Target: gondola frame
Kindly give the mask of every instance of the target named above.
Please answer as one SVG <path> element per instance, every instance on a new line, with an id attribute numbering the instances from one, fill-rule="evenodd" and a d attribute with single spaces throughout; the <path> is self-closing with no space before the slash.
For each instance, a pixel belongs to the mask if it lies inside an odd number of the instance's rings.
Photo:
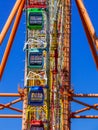
<path id="1" fill-rule="evenodd" d="M 44 19 L 43 14 L 43 10 L 39 8 L 31 8 L 27 9 L 27 28 L 31 30 L 42 30 L 44 25 Z M 30 21 L 30 14 L 33 14 L 31 15 L 36 16 L 40 14 L 41 17 L 42 15 L 42 23 L 39 25 L 35 24 L 37 25 L 32 24 L 31 26 Z"/>
<path id="2" fill-rule="evenodd" d="M 37 54 L 42 53 L 43 56 L 43 54 L 42 50 L 36 49 L 30 49 L 28 52 L 28 68 L 38 69 L 42 69 L 44 65 L 44 56 L 42 59 L 42 65 L 30 65 L 30 53 L 37 53 L 35 54 L 39 53 Z"/>
<path id="3" fill-rule="evenodd" d="M 28 105 L 33 106 L 43 106 L 44 104 L 44 92 L 42 87 L 40 86 L 33 86 L 31 87 L 30 88 L 30 89 L 28 97 Z M 32 93 L 35 93 L 33 92 L 37 93 L 38 92 L 42 93 L 42 101 L 38 102 L 40 101 L 36 101 L 36 102 L 31 100 L 31 97 Z"/>

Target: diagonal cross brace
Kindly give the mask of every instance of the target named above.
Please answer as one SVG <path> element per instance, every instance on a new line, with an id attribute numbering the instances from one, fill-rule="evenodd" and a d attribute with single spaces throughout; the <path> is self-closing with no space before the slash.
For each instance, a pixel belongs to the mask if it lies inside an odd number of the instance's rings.
<path id="1" fill-rule="evenodd" d="M 16 103 L 21 101 L 23 99 L 20 98 L 18 99 L 17 99 L 9 103 L 5 104 L 0 104 L 0 110 L 5 108 L 9 108 L 10 109 L 18 112 L 22 112 L 23 111 L 17 108 L 12 107 L 10 106 Z"/>
<path id="2" fill-rule="evenodd" d="M 0 79 L 1 79 L 3 74 L 6 63 L 11 49 L 14 39 L 16 33 L 20 20 L 22 13 L 23 8 L 25 3 L 25 0 L 18 0 L 15 5 L 14 8 L 16 10 L 12 10 L 13 14 L 13 16 L 11 20 L 9 20 L 9 23 L 7 20 L 7 24 L 6 26 L 5 24 L 6 28 L 4 26 L 5 29 L 5 31 L 3 31 L 4 29 L 1 31 L 4 32 L 0 34 L 0 44 L 1 42 L 2 40 L 3 42 L 3 39 L 9 27 L 16 12 L 17 9 L 17 12 L 16 19 L 15 19 L 13 27 L 8 41 L 4 54 L 0 65 Z"/>
<path id="3" fill-rule="evenodd" d="M 0 34 L 0 45 L 1 45 L 3 41 L 8 30 L 12 22 L 12 21 L 14 18 L 21 3 L 21 0 L 17 0 L 8 18 L 5 25 L 4 26 L 1 33 Z"/>
<path id="4" fill-rule="evenodd" d="M 97 68 L 98 70 L 98 57 L 97 53 L 98 47 L 98 36 L 97 38 L 96 33 L 93 26 L 88 14 L 86 9 L 82 1 L 83 0 L 75 0 L 79 13 L 81 18 L 84 29 L 89 43 L 92 54 Z"/>

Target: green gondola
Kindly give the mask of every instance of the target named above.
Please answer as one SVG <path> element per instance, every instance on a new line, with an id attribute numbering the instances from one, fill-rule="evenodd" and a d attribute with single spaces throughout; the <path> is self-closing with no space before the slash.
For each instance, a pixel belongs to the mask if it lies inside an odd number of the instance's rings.
<path id="1" fill-rule="evenodd" d="M 27 27 L 31 30 L 42 30 L 43 28 L 44 21 L 43 16 L 43 10 L 41 9 L 35 8 L 31 8 L 27 10 L 27 18 L 28 16 L 27 21 L 28 19 L 27 23 Z"/>

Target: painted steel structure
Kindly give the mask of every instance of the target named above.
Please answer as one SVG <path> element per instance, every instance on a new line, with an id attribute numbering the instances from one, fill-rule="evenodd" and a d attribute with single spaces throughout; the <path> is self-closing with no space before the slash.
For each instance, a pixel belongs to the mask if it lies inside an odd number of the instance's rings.
<path id="1" fill-rule="evenodd" d="M 71 130 L 71 118 L 98 118 L 98 115 L 77 115 L 80 113 L 87 110 L 93 109 L 98 111 L 98 104 L 90 105 L 81 101 L 75 98 L 81 97 L 85 97 L 84 98 L 88 97 L 92 98 L 94 97 L 98 97 L 98 94 L 75 94 L 71 86 L 71 0 L 17 0 L 7 21 L 0 35 L 0 43 L 1 45 L 14 17 L 16 16 L 12 29 L 2 61 L 0 65 L 0 78 L 2 78 L 3 73 L 10 51 L 19 23 L 23 10 L 24 8 L 26 15 L 26 39 L 24 47 L 25 53 L 25 78 L 24 89 L 22 89 L 18 85 L 18 93 L 0 93 L 0 97 L 19 97 L 15 100 L 6 104 L 0 104 L 0 110 L 6 108 L 7 108 L 18 112 L 22 114 L 5 115 L 7 114 L 0 115 L 0 118 L 22 118 L 22 130 L 30 130 L 34 127 L 41 128 L 45 130 Z M 88 14 L 82 0 L 75 0 L 77 5 L 82 22 L 87 36 L 92 53 L 97 67 L 98 69 L 98 58 L 97 54 L 98 44 L 98 40 L 95 31 Z M 85 108 L 78 110 L 74 112 L 71 112 L 71 102 L 75 102 L 82 105 L 86 106 Z M 23 100 L 23 110 L 18 109 L 11 106 L 12 105 Z M 42 103 L 38 102 L 40 96 L 44 97 Z M 43 65 L 40 67 L 36 67 L 36 64 L 38 64 L 43 61 Z M 33 10 L 33 15 L 29 19 L 30 10 Z M 41 21 L 44 25 L 39 28 L 38 29 L 38 24 L 42 25 Z M 31 51 L 32 53 L 31 57 L 31 62 L 29 56 Z M 30 19 L 32 24 L 28 27 Z M 41 52 L 41 55 L 37 55 L 37 52 Z M 40 11 L 34 12 L 34 10 L 42 10 Z M 31 99 L 32 104 L 29 103 Z M 35 24 L 33 21 L 31 20 L 35 20 Z M 35 66 L 31 66 L 34 64 L 35 62 Z M 41 15 L 37 14 L 40 12 Z M 43 18 L 40 17 L 42 14 Z M 29 62 L 33 63 L 30 65 Z"/>

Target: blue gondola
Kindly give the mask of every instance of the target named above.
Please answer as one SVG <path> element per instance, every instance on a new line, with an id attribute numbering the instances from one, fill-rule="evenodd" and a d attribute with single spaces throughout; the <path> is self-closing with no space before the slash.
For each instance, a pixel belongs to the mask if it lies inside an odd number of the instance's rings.
<path id="1" fill-rule="evenodd" d="M 44 130 L 44 126 L 42 122 L 43 121 L 37 120 L 33 120 L 32 122 L 31 120 L 30 126 L 31 124 L 30 129 L 31 130 Z"/>
<path id="2" fill-rule="evenodd" d="M 36 49 L 32 49 L 34 50 L 30 50 L 28 53 L 28 67 L 31 68 L 39 68 L 39 69 L 43 68 L 44 61 L 43 54 L 42 50 Z"/>
<path id="3" fill-rule="evenodd" d="M 31 106 L 42 106 L 44 103 L 44 92 L 42 87 L 40 86 L 32 86 L 31 88 L 30 86 L 30 91 L 28 97 L 28 104 Z"/>

